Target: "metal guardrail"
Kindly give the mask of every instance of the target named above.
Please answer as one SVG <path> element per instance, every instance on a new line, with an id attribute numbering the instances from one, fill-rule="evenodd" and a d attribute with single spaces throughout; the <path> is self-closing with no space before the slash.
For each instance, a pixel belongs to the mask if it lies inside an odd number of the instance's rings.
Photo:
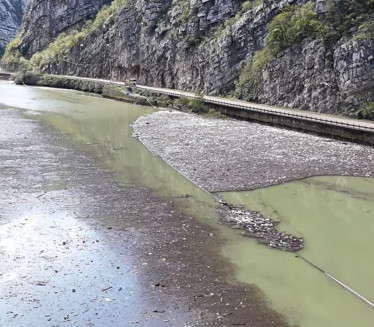
<path id="1" fill-rule="evenodd" d="M 276 116 L 282 116 L 291 118 L 295 118 L 300 120 L 316 122 L 331 126 L 336 126 L 346 128 L 354 129 L 359 131 L 374 132 L 374 127 L 367 126 L 359 124 L 350 123 L 342 121 L 318 117 L 310 115 L 304 114 L 300 114 L 283 111 L 280 109 L 275 110 L 262 108 L 254 107 L 249 104 L 244 104 L 224 101 L 218 99 L 214 100 L 203 97 L 203 99 L 206 103 L 210 103 L 219 105 L 223 105 L 229 107 L 264 113 Z M 182 92 L 166 90 L 162 90 L 151 87 L 140 85 L 136 85 L 137 88 L 143 89 L 157 93 L 171 96 L 193 98 L 199 98 L 199 96 L 191 94 L 186 94 Z M 116 81 L 99 80 L 90 78 L 83 78 L 89 80 L 106 82 L 121 85 L 125 85 L 125 83 Z M 80 77 L 70 76 L 70 77 L 79 79 Z"/>
<path id="2" fill-rule="evenodd" d="M 203 99 L 206 103 L 210 103 L 214 104 L 227 106 L 232 108 L 236 108 L 259 112 L 280 116 L 295 118 L 302 120 L 310 121 L 341 127 L 354 129 L 362 131 L 367 131 L 374 132 L 374 127 L 351 123 L 330 119 L 322 118 L 305 114 L 300 114 L 287 112 L 280 110 L 274 110 L 262 108 L 258 108 L 238 103 L 228 102 L 223 100 L 219 100 L 207 99 L 203 97 Z M 177 96 L 179 97 L 184 96 L 188 98 L 198 98 L 198 96 L 191 95 L 187 95 L 180 92 L 165 91 L 141 86 L 141 88 L 158 93 L 173 96 Z"/>

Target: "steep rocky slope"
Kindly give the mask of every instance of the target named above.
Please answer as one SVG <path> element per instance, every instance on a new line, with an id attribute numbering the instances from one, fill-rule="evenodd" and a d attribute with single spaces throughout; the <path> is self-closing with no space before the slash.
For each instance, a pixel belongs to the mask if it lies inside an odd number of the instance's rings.
<path id="1" fill-rule="evenodd" d="M 35 0 L 30 2 L 28 9 L 23 22 L 23 26 L 22 43 L 20 49 L 22 53 L 25 57 L 30 57 L 36 52 L 42 50 L 55 38 L 62 32 L 68 32 L 72 30 L 81 28 L 88 19 L 94 19 L 97 13 L 102 6 L 111 2 L 113 0 L 63 0 L 59 1 L 51 0 Z"/>
<path id="2" fill-rule="evenodd" d="M 2 57 L 4 50 L 6 46 L 16 35 L 16 33 L 21 23 L 23 14 L 27 4 L 27 0 L 0 0 L 0 58 Z"/>
<path id="3" fill-rule="evenodd" d="M 370 38 L 339 43 L 334 49 L 330 49 L 318 41 L 305 41 L 301 44 L 297 45 L 282 53 L 264 68 L 261 81 L 252 93 L 252 99 L 259 102 L 274 105 L 312 110 L 338 114 L 343 113 L 355 116 L 360 104 L 364 104 L 374 100 L 374 38 Z"/>
<path id="4" fill-rule="evenodd" d="M 237 14 L 243 1 L 237 0 L 210 0 L 178 1 L 156 0 L 149 1 L 139 0 L 135 1 L 129 0 L 126 7 L 110 17 L 106 23 L 85 37 L 71 52 L 72 62 L 80 62 L 87 63 L 87 67 L 72 65 L 63 68 L 71 72 L 78 70 L 81 75 L 85 73 L 91 76 L 108 76 L 112 67 L 113 77 L 120 78 L 135 75 L 141 83 L 187 89 L 199 89 L 212 94 L 224 93 L 232 88 L 246 59 L 251 57 L 262 45 L 267 32 L 267 25 L 271 20 L 283 7 L 289 5 L 288 0 L 270 0 L 266 5 L 262 4 L 252 10 Z M 30 56 L 29 52 L 23 50 L 28 41 L 24 39 L 20 47 L 25 57 Z M 54 20 L 61 20 L 58 16 Z"/>
<path id="5" fill-rule="evenodd" d="M 141 84 L 193 90 L 198 89 L 210 94 L 226 94 L 235 89 L 236 96 L 260 102 L 324 112 L 357 114 L 361 105 L 373 102 L 374 68 L 373 60 L 374 26 L 369 23 L 374 15 L 374 0 L 320 0 L 316 3 L 308 0 L 257 0 L 253 2 L 238 0 L 114 0 L 109 9 L 102 9 L 93 23 L 84 25 L 85 21 L 94 15 L 103 4 L 110 1 L 98 0 L 94 1 L 78 0 L 71 2 L 62 1 L 57 4 L 51 0 L 41 0 L 32 2 L 24 21 L 22 41 L 18 48 L 25 57 L 30 58 L 36 51 L 47 49 L 32 58 L 31 62 L 46 72 L 121 79 L 135 76 Z M 282 31 L 283 25 L 273 29 L 274 21 L 290 12 L 289 8 L 307 8 L 293 11 L 291 16 L 297 28 L 295 42 L 284 42 Z M 271 41 L 273 46 L 262 65 L 260 71 L 255 74 L 248 67 L 254 57 L 259 62 L 259 54 L 265 55 Z M 61 32 L 70 33 L 68 37 L 60 34 L 60 38 L 46 49 L 47 45 Z M 239 83 L 235 84 L 240 75 Z"/>

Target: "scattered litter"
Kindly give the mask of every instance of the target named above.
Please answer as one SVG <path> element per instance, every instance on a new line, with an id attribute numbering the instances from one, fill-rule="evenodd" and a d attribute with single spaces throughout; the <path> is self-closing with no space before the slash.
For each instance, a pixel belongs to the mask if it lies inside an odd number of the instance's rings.
<path id="1" fill-rule="evenodd" d="M 161 310 L 155 309 L 157 310 L 153 310 L 152 312 L 157 313 L 165 313 L 165 310 Z"/>
<path id="2" fill-rule="evenodd" d="M 39 281 L 35 284 L 38 286 L 46 286 L 47 282 L 43 281 Z"/>
<path id="3" fill-rule="evenodd" d="M 102 289 L 102 293 L 103 292 L 109 291 L 107 290 L 114 288 L 111 286 L 109 287 L 108 287 L 104 289 Z"/>

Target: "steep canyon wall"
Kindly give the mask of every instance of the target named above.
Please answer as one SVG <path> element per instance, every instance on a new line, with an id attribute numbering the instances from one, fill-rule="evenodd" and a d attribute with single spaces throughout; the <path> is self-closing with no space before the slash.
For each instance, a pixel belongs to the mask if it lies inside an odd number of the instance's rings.
<path id="1" fill-rule="evenodd" d="M 291 5 L 300 6 L 309 1 L 273 0 L 252 2 L 236 0 L 147 0 L 128 0 L 120 9 L 113 12 L 102 23 L 88 33 L 72 46 L 67 56 L 55 58 L 43 63 L 42 70 L 51 73 L 75 74 L 83 76 L 122 79 L 135 76 L 141 84 L 190 90 L 198 89 L 208 94 L 226 94 L 233 90 L 243 67 L 264 44 L 270 23 L 275 16 Z M 344 37 L 328 47 L 318 39 L 307 39 L 281 52 L 264 67 L 258 85 L 246 94 L 245 98 L 259 102 L 331 113 L 356 112 L 361 103 L 373 101 L 374 66 L 373 62 L 374 38 L 355 39 Z M 22 41 L 19 48 L 26 58 L 30 58 L 35 52 L 45 49 L 59 33 L 82 28 L 86 21 L 93 18 L 102 6 L 112 1 L 106 0 L 78 0 L 70 1 L 34 0 L 29 7 L 23 23 L 24 27 Z"/>
<path id="2" fill-rule="evenodd" d="M 23 14 L 26 8 L 27 0 L 0 0 L 0 58 L 2 57 L 4 50 L 6 46 L 16 35 L 18 29 L 21 23 Z"/>

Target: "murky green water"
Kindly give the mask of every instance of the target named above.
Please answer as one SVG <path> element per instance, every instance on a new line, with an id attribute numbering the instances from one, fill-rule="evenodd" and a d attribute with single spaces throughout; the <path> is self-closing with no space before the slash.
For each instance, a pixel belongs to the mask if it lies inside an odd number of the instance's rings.
<path id="1" fill-rule="evenodd" d="M 48 126 L 68 135 L 82 151 L 90 154 L 115 175 L 117 182 L 123 185 L 130 184 L 142 185 L 154 191 L 158 196 L 168 200 L 172 199 L 178 206 L 190 215 L 201 217 L 201 212 L 204 212 L 204 219 L 216 221 L 218 217 L 215 208 L 215 202 L 211 197 L 187 180 L 157 157 L 152 156 L 138 139 L 131 137 L 132 131 L 130 124 L 139 117 L 157 111 L 150 107 L 137 106 L 122 102 L 110 100 L 74 91 L 43 88 L 33 88 L 0 83 L 0 102 L 7 105 L 25 109 L 27 114 L 32 118 L 41 120 Z M 187 194 L 194 197 L 183 197 Z"/>
<path id="2" fill-rule="evenodd" d="M 237 265 L 237 280 L 257 284 L 265 293 L 276 309 L 286 314 L 292 322 L 298 323 L 303 327 L 368 327 L 374 324 L 374 310 L 334 283 L 322 274 L 291 254 L 268 249 L 247 238 L 241 237 L 238 232 L 216 224 L 218 217 L 214 202 L 211 197 L 189 182 L 158 158 L 152 156 L 137 139 L 129 137 L 132 132 L 129 124 L 139 116 L 153 112 L 152 108 L 136 106 L 85 95 L 78 92 L 22 87 L 0 83 L 0 103 L 25 109 L 31 117 L 42 120 L 46 125 L 69 135 L 80 149 L 91 155 L 112 172 L 119 183 L 142 185 L 154 191 L 157 195 L 174 202 L 185 212 L 216 226 L 227 241 L 222 251 L 228 259 Z M 328 177 L 330 178 L 316 178 L 252 192 L 226 193 L 221 195 L 229 202 L 244 204 L 252 209 L 259 210 L 266 215 L 281 221 L 280 228 L 305 237 L 306 246 L 303 255 L 374 302 L 374 265 L 371 254 L 374 248 L 374 181 L 369 179 Z M 181 197 L 189 193 L 192 197 Z"/>
<path id="3" fill-rule="evenodd" d="M 305 237 L 305 249 L 299 253 L 370 300 L 374 303 L 374 260 L 372 260 L 374 248 L 374 179 L 339 177 L 317 177 L 310 179 L 249 192 L 223 193 L 222 197 L 228 202 L 242 204 L 267 216 L 280 221 L 279 228 Z M 302 327 L 329 326 L 343 327 L 353 326 L 368 327 L 374 325 L 374 310 L 357 298 L 329 279 L 323 274 L 292 254 L 269 250 L 264 247 L 260 247 L 248 240 L 243 239 L 240 241 L 232 240 L 224 250 L 225 255 L 239 266 L 238 277 L 240 281 L 256 283 L 268 296 L 277 309 L 287 314 L 294 323 L 298 322 Z"/>

